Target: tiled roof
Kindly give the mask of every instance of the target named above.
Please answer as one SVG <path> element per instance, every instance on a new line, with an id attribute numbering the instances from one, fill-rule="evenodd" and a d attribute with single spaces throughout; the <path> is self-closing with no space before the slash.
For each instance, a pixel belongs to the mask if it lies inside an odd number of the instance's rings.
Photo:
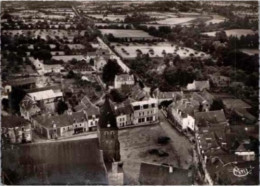
<path id="1" fill-rule="evenodd" d="M 189 174 L 189 170 L 188 170 L 172 167 L 172 173 L 170 173 L 170 166 L 161 165 L 150 163 L 141 163 L 139 179 L 140 184 L 143 185 L 192 185 L 192 176 L 193 175 Z"/>
<path id="2" fill-rule="evenodd" d="M 99 115 L 99 108 L 92 103 L 86 95 L 85 97 L 83 97 L 80 103 L 78 103 L 80 104 L 76 106 L 75 109 L 77 112 L 85 110 L 87 112 L 88 116 L 95 115 Z"/>
<path id="3" fill-rule="evenodd" d="M 107 175 L 101 152 L 98 148 L 98 140 L 96 139 L 89 139 L 70 141 L 35 144 L 22 145 L 17 148 L 2 151 L 2 160 L 3 158 L 2 170 L 5 174 L 6 183 L 10 181 L 12 185 L 80 185 L 108 185 Z M 11 181 L 7 180 L 11 178 Z M 36 173 L 36 169 L 38 169 Z"/>
<path id="4" fill-rule="evenodd" d="M 85 116 L 84 112 L 73 112 L 71 115 L 67 113 L 61 114 L 63 115 L 58 115 L 52 116 L 46 115 L 36 116 L 34 119 L 43 126 L 47 127 L 48 128 L 52 128 L 55 123 L 56 127 L 62 127 L 69 126 L 73 125 L 74 122 L 82 122 L 87 120 L 86 115 Z"/>
<path id="5" fill-rule="evenodd" d="M 29 84 L 35 84 L 36 80 L 37 79 L 30 77 L 32 78 L 23 78 L 17 79 L 9 80 L 5 83 L 12 85 L 10 86 L 21 86 Z"/>
<path id="6" fill-rule="evenodd" d="M 2 116 L 1 119 L 2 117 L 1 122 L 1 127 L 10 128 L 14 127 L 18 127 L 26 125 L 30 123 L 29 121 L 24 119 L 24 118 L 17 116 Z"/>
<path id="7" fill-rule="evenodd" d="M 119 104 L 115 104 L 116 107 L 114 108 L 114 112 L 116 116 L 124 114 L 129 114 L 133 113 L 133 109 L 129 100 L 127 100 Z"/>
<path id="8" fill-rule="evenodd" d="M 240 99 L 226 98 L 224 99 L 222 99 L 222 101 L 226 108 L 229 109 L 244 108 L 251 108 L 251 106 L 245 102 Z"/>

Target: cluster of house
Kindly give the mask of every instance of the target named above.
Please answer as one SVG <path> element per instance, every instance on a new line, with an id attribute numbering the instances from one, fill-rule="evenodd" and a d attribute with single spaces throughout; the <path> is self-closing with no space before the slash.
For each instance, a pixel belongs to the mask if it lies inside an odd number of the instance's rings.
<path id="1" fill-rule="evenodd" d="M 163 106 L 167 100 L 172 102 L 165 107 L 166 111 L 166 115 L 171 124 L 185 134 L 195 138 L 191 140 L 196 144 L 196 155 L 193 156 L 197 159 L 198 166 L 198 170 L 203 181 L 210 185 L 237 184 L 257 184 L 256 180 L 258 169 L 257 159 L 258 151 L 258 119 L 249 112 L 253 108 L 241 99 L 238 99 L 231 95 L 225 94 L 210 93 L 207 88 L 209 84 L 208 81 L 195 81 L 187 86 L 187 90 L 179 92 L 162 92 L 155 90 L 153 94 L 158 101 L 158 104 Z"/>

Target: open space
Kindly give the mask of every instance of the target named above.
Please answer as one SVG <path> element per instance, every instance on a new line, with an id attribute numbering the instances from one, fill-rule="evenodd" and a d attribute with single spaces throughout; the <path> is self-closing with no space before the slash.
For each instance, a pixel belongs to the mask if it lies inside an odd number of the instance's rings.
<path id="1" fill-rule="evenodd" d="M 141 30 L 130 30 L 126 29 L 122 30 L 118 29 L 100 29 L 101 33 L 104 35 L 112 34 L 115 36 L 113 37 L 120 38 L 152 38 L 154 37 L 145 32 Z"/>

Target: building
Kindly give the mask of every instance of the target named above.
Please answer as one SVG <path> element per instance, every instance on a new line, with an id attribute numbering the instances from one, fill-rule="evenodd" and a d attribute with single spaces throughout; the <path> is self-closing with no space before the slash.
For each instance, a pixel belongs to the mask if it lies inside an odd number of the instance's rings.
<path id="1" fill-rule="evenodd" d="M 72 136 L 72 135 L 84 132 L 91 131 L 95 131 L 97 127 L 96 128 L 97 123 L 93 123 L 93 120 L 92 115 L 90 119 L 87 117 L 89 116 L 86 111 L 78 112 L 73 112 L 69 109 L 67 112 L 61 115 L 55 115 L 51 116 L 49 115 L 45 115 L 35 116 L 33 119 L 33 125 L 35 129 L 36 133 L 37 132 L 48 139 L 51 139 L 61 137 Z"/>
<path id="2" fill-rule="evenodd" d="M 200 103 L 195 100 L 182 98 L 182 99 L 175 101 L 171 104 L 168 107 L 167 112 L 167 116 L 169 117 L 176 127 L 183 131 L 187 131 L 194 132 L 195 128 L 195 124 L 194 113 L 199 111 L 200 105 Z"/>
<path id="3" fill-rule="evenodd" d="M 87 139 L 70 141 L 65 141 L 46 143 L 31 144 L 19 146 L 19 148 L 10 149 L 6 150 L 2 150 L 2 172 L 3 170 L 2 180 L 3 184 L 16 185 L 108 185 L 108 180 L 106 168 L 103 159 L 102 151 L 98 150 L 98 141 L 96 137 L 91 139 Z"/>
<path id="4" fill-rule="evenodd" d="M 189 83 L 186 88 L 188 90 L 194 91 L 198 91 L 209 90 L 210 89 L 210 85 L 208 80 L 204 81 L 198 81 L 194 80 L 193 83 Z"/>
<path id="5" fill-rule="evenodd" d="M 114 83 L 114 87 L 117 89 L 121 88 L 122 85 L 133 85 L 135 84 L 134 75 L 124 74 L 120 74 L 122 75 L 116 75 L 115 78 Z"/>
<path id="6" fill-rule="evenodd" d="M 162 165 L 151 163 L 146 163 L 142 162 L 140 168 L 140 172 L 139 179 L 140 185 L 192 185 L 193 183 L 193 175 L 191 170 L 187 169 L 182 169 L 178 168 L 168 165 Z"/>
<path id="7" fill-rule="evenodd" d="M 5 141 L 8 143 L 14 143 L 31 142 L 32 140 L 32 130 L 30 121 L 24 119 L 24 118 L 17 116 L 2 116 L 1 122 L 2 136 L 3 141 Z"/>
<path id="8" fill-rule="evenodd" d="M 153 93 L 153 97 L 157 99 L 158 101 L 159 106 L 161 103 L 169 101 L 168 102 L 175 100 L 173 99 L 178 99 L 182 97 L 183 96 L 183 92 L 161 92 L 158 88 L 154 90 Z"/>
<path id="9" fill-rule="evenodd" d="M 133 124 L 138 126 L 139 125 L 146 125 L 153 124 L 157 122 L 158 122 L 158 107 L 157 100 L 153 98 L 149 98 L 148 100 L 139 101 L 135 101 L 131 103 L 134 112 L 133 113 Z"/>
<path id="10" fill-rule="evenodd" d="M 34 58 L 30 58 L 30 59 L 32 63 L 39 75 L 43 75 L 47 73 L 61 73 L 64 69 L 64 67 L 62 65 L 58 64 L 44 64 L 43 61 L 41 61 L 38 59 L 35 60 Z"/>
<path id="11" fill-rule="evenodd" d="M 118 138 L 118 129 L 116 121 L 116 117 L 114 115 L 113 111 L 113 107 L 110 102 L 108 95 L 106 95 L 105 101 L 102 107 L 101 108 L 101 113 L 99 122 L 98 127 L 98 132 L 99 142 L 100 148 L 103 152 L 105 162 L 109 162 L 110 163 L 116 161 L 120 161 L 120 146 Z"/>
<path id="12" fill-rule="evenodd" d="M 25 118 L 26 119 L 30 120 L 31 116 L 32 116 L 40 112 L 40 111 L 49 113 L 48 112 L 52 113 L 55 112 L 57 102 L 63 98 L 63 94 L 60 89 L 52 88 L 44 88 L 40 89 L 27 93 L 20 103 L 20 110 L 21 116 Z"/>

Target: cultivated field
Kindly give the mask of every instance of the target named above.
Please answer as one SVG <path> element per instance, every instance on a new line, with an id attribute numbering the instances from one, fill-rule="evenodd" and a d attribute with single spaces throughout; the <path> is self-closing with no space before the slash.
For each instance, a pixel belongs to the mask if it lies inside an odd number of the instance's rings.
<path id="1" fill-rule="evenodd" d="M 104 16 L 103 14 L 88 14 L 88 16 L 92 18 L 105 20 L 114 21 L 124 21 L 124 20 L 126 16 L 127 15 L 114 15 L 112 14 Z"/>
<path id="2" fill-rule="evenodd" d="M 141 30 L 133 30 L 123 29 L 124 30 L 117 29 L 100 29 L 100 30 L 103 35 L 107 34 L 107 35 L 111 33 L 112 35 L 113 33 L 114 37 L 119 38 L 152 38 L 154 37 L 145 32 Z"/>

